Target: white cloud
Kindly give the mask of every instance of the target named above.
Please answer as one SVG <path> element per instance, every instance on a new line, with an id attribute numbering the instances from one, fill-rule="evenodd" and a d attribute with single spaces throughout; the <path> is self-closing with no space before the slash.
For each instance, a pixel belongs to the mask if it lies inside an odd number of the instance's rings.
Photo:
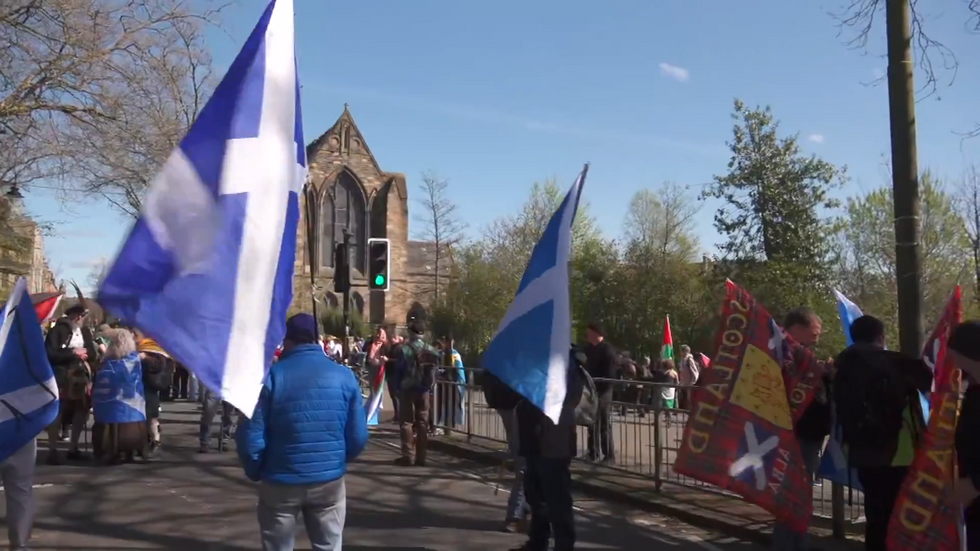
<path id="1" fill-rule="evenodd" d="M 811 142 L 819 144 L 824 142 L 825 137 L 821 134 L 810 134 L 807 139 Z"/>
<path id="2" fill-rule="evenodd" d="M 661 75 L 681 82 L 687 82 L 689 79 L 689 71 L 685 68 L 669 64 L 665 62 L 661 62 L 659 65 Z"/>

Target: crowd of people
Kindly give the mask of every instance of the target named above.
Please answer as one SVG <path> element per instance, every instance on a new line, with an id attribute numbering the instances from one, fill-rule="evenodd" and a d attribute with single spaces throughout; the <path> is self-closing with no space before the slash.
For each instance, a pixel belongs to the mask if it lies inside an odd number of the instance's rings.
<path id="1" fill-rule="evenodd" d="M 266 379 L 251 421 L 238 415 L 239 430 L 233 431 L 234 409 L 210 389 L 202 394 L 201 452 L 209 451 L 212 419 L 220 412 L 219 449 L 233 437 L 246 476 L 257 483 L 259 528 L 264 550 L 290 550 L 300 512 L 315 549 L 340 550 L 347 505 L 344 478 L 348 463 L 359 455 L 368 441 L 367 418 L 360 382 L 354 371 L 331 357 L 311 315 L 301 313 L 287 320 L 286 337 Z M 500 414 L 514 460 L 515 477 L 503 524 L 504 530 L 529 534 L 520 551 L 545 551 L 553 538 L 556 551 L 574 550 L 575 533 L 570 482 L 570 460 L 576 456 L 576 409 L 587 389 L 575 375 L 578 366 L 592 377 L 598 406 L 587 452 L 592 459 L 610 461 L 616 456 L 609 421 L 614 404 L 648 404 L 653 400 L 668 410 L 691 399 L 673 388 L 696 385 L 707 364 L 683 345 L 678 358 L 633 361 L 614 350 L 597 324 L 587 328 L 587 342 L 571 349 L 568 391 L 558 424 L 486 371 L 480 382 L 488 405 Z M 866 550 L 884 551 L 889 519 L 903 481 L 927 426 L 918 393 L 931 391 L 934 375 L 924 360 L 887 350 L 883 322 L 865 315 L 849 326 L 853 345 L 822 365 L 825 375 L 810 406 L 797 421 L 795 431 L 807 471 L 814 477 L 821 451 L 829 435 L 834 410 L 865 495 Z M 61 400 L 57 419 L 47 428 L 50 464 L 89 460 L 81 441 L 92 415 L 92 449 L 96 460 L 109 464 L 151 458 L 161 448 L 160 401 L 188 397 L 188 378 L 181 375 L 182 366 L 154 341 L 124 327 L 86 328 L 84 306 L 73 306 L 46 331 L 45 348 L 56 375 Z M 450 336 L 427 342 L 424 322 L 410 319 L 405 339 L 381 328 L 359 348 L 370 380 L 385 379 L 402 437 L 398 466 L 424 465 L 433 415 L 448 416 L 438 423 L 454 426 L 468 380 Z M 956 433 L 959 476 L 946 498 L 964 507 L 970 551 L 980 549 L 980 506 L 973 506 L 980 493 L 980 444 L 972 437 L 980 419 L 980 322 L 966 322 L 953 330 L 947 344 L 967 386 Z M 32 521 L 30 488 L 35 446 L 29 446 L 3 463 L 11 549 L 26 549 Z M 785 317 L 783 329 L 803 346 L 813 347 L 821 336 L 822 322 L 811 309 L 799 308 Z M 780 551 L 809 549 L 806 534 L 776 523 L 772 548 Z M 614 379 L 662 382 L 667 384 L 614 396 Z M 67 436 L 69 452 L 63 457 L 55 444 Z M 437 387 L 461 389 L 437 398 Z M 27 476 L 27 485 L 10 474 L 18 469 Z"/>

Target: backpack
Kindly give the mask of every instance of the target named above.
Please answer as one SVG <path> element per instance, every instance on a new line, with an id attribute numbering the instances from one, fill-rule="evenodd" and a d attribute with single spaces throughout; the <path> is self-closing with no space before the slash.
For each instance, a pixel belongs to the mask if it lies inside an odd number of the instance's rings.
<path id="1" fill-rule="evenodd" d="M 836 408 L 836 417 L 841 427 L 843 440 L 849 447 L 873 448 L 888 445 L 896 439 L 904 424 L 904 412 L 909 403 L 907 385 L 901 374 L 885 360 L 860 362 L 855 365 L 841 366 L 838 376 L 847 368 L 845 375 L 834 388 L 833 400 Z"/>
<path id="2" fill-rule="evenodd" d="M 436 374 L 438 369 L 439 359 L 438 352 L 420 339 L 415 339 L 402 346 L 403 374 L 401 388 L 408 389 L 430 390 L 434 387 Z"/>

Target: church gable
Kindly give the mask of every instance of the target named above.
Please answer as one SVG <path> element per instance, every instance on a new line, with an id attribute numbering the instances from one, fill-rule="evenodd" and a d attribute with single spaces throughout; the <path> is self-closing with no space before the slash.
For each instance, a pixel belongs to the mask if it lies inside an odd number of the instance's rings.
<path id="1" fill-rule="evenodd" d="M 307 147 L 307 156 L 312 165 L 319 164 L 367 164 L 378 173 L 383 173 L 354 120 L 346 103 L 344 111 L 331 128 Z M 361 161 L 358 163 L 354 163 L 350 161 Z M 358 175 L 362 177 L 367 175 Z"/>

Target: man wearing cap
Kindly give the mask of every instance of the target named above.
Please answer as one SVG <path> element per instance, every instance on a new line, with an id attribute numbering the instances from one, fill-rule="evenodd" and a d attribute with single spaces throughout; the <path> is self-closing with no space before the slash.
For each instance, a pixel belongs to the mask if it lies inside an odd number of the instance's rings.
<path id="1" fill-rule="evenodd" d="M 88 458 L 79 450 L 79 440 L 86 427 L 90 405 L 90 398 L 88 394 L 91 384 L 92 372 L 88 362 L 97 360 L 97 350 L 91 331 L 83 326 L 83 322 L 88 313 L 87 309 L 81 305 L 74 305 L 67 310 L 65 316 L 57 320 L 56 324 L 48 333 L 45 339 L 45 345 L 48 358 L 52 366 L 59 389 L 60 403 L 59 417 L 47 428 L 48 440 L 48 464 L 62 464 L 63 460 L 56 448 L 63 419 L 71 421 L 71 431 L 68 458 L 74 460 L 83 460 Z"/>
<path id="2" fill-rule="evenodd" d="M 396 461 L 396 465 L 407 466 L 425 466 L 428 437 L 429 412 L 438 364 L 439 351 L 424 341 L 425 325 L 421 320 L 413 318 L 408 323 L 409 336 L 407 341 L 399 347 L 396 355 L 398 359 L 396 380 L 399 388 L 399 424 L 402 455 Z"/>
<path id="3" fill-rule="evenodd" d="M 270 368 L 251 420 L 244 423 L 237 433 L 237 450 L 247 477 L 259 483 L 258 517 L 263 549 L 267 551 L 293 550 L 297 518 L 301 512 L 305 527 L 314 549 L 325 551 L 340 551 L 346 514 L 346 491 L 344 479 L 347 463 L 362 453 L 368 438 L 366 416 L 359 384 L 352 371 L 327 357 L 318 343 L 317 324 L 312 315 L 302 313 L 287 319 L 282 357 Z"/>

